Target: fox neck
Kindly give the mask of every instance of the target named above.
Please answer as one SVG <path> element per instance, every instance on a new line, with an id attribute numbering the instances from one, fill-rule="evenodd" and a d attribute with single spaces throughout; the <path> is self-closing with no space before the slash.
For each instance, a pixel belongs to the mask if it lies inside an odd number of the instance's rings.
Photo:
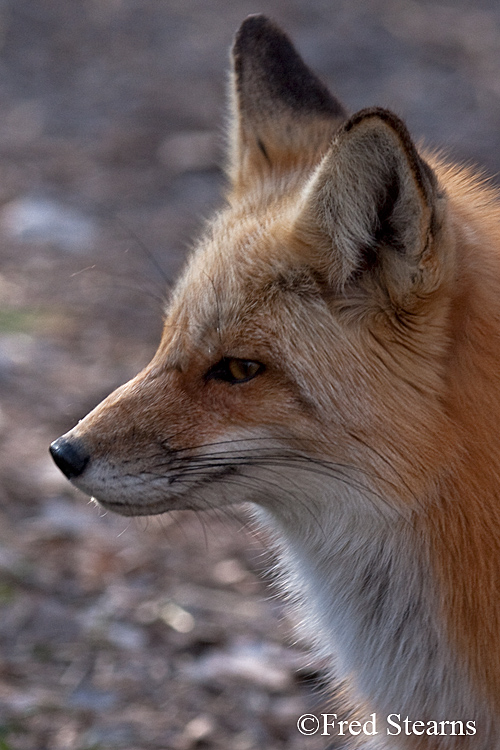
<path id="1" fill-rule="evenodd" d="M 297 601 L 307 629 L 322 654 L 335 657 L 336 677 L 348 683 L 358 704 L 367 706 L 385 716 L 395 713 L 425 721 L 446 719 L 482 721 L 483 731 L 492 739 L 487 728 L 488 719 L 476 703 L 467 671 L 449 643 L 439 612 L 438 589 L 431 567 L 431 555 L 415 521 L 399 517 L 389 519 L 381 514 L 362 514 L 352 508 L 366 508 L 366 499 L 353 490 L 347 500 L 334 497 L 314 505 L 314 521 L 305 511 L 301 518 L 284 517 L 280 513 L 263 512 L 277 539 L 285 587 Z M 476 736 L 474 747 L 481 748 Z"/>

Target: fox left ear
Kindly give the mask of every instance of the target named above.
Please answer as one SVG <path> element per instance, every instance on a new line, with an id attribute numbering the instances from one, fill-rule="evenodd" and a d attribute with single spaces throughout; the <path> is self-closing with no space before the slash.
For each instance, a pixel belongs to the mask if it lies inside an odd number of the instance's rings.
<path id="1" fill-rule="evenodd" d="M 231 140 L 228 172 L 236 192 L 255 184 L 256 180 L 276 176 L 293 168 L 311 166 L 318 163 L 339 126 L 347 117 L 347 113 L 338 101 L 306 65 L 285 33 L 264 15 L 252 15 L 244 21 L 237 33 L 233 48 L 233 77 L 232 84 L 233 116 L 230 132 Z"/>
<path id="2" fill-rule="evenodd" d="M 403 122 L 389 111 L 377 108 L 359 111 L 338 132 L 331 147 L 306 188 L 303 207 L 295 229 L 316 254 L 333 287 L 344 289 L 367 274 L 377 279 L 394 302 L 401 302 L 415 286 L 429 260 L 433 236 L 440 224 L 441 204 L 436 177 L 427 163 L 420 157 Z"/>

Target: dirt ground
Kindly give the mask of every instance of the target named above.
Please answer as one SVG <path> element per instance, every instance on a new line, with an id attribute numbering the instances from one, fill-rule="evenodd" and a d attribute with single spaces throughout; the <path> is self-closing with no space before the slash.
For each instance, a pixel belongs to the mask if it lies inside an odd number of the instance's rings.
<path id="1" fill-rule="evenodd" d="M 492 174 L 500 169 L 500 6 L 496 0 L 450 0 L 437 3 L 412 0 L 269 0 L 263 4 L 242 0 L 0 0 L 0 750 L 189 750 L 194 747 L 215 750 L 318 750 L 330 747 L 324 736 L 301 737 L 295 723 L 302 713 L 322 710 L 322 667 L 292 633 L 292 623 L 265 572 L 272 558 L 263 535 L 250 528 L 243 512 L 231 519 L 183 514 L 133 522 L 101 513 L 63 480 L 49 459 L 47 447 L 116 385 L 134 375 L 149 359 L 160 336 L 162 304 L 201 222 L 219 202 L 224 182 L 221 171 L 227 59 L 233 33 L 247 13 L 263 11 L 285 26 L 306 58 L 351 110 L 375 104 L 392 107 L 406 119 L 413 134 L 433 146 L 444 146 L 452 158 L 480 163 Z"/>

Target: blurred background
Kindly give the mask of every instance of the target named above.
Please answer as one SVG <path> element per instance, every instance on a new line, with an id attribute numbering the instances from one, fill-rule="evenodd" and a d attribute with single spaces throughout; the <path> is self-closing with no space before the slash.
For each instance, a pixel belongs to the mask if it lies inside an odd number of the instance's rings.
<path id="1" fill-rule="evenodd" d="M 265 12 L 287 29 L 304 57 L 351 110 L 376 104 L 392 108 L 406 120 L 413 135 L 457 160 L 478 163 L 493 175 L 500 167 L 500 6 L 496 0 L 265 0 L 0 0 L 0 750 L 173 749 L 258 750 L 327 748 L 324 737 L 301 738 L 294 726 L 299 715 L 321 707 L 322 667 L 292 635 L 291 623 L 264 572 L 271 560 L 265 539 L 240 519 L 197 518 L 187 514 L 134 521 L 102 514 L 67 484 L 50 462 L 47 446 L 110 391 L 146 365 L 159 339 L 167 281 L 175 277 L 202 222 L 219 203 L 224 184 L 221 170 L 228 51 L 236 28 L 248 13 Z"/>

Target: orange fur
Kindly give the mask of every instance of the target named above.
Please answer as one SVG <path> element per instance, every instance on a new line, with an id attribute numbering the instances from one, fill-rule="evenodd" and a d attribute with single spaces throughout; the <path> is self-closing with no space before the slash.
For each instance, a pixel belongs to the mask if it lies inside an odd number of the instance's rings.
<path id="1" fill-rule="evenodd" d="M 365 110 L 350 117 L 302 62 L 286 36 L 265 17 L 248 18 L 239 30 L 234 50 L 233 117 L 228 172 L 233 183 L 225 206 L 213 220 L 194 252 L 172 298 L 159 350 L 145 371 L 110 396 L 51 449 L 58 464 L 75 484 L 113 510 L 130 515 L 164 512 L 176 508 L 209 509 L 241 500 L 255 502 L 260 517 L 275 533 L 282 556 L 285 584 L 304 606 L 304 618 L 355 701 L 385 715 L 396 712 L 420 721 L 474 721 L 474 736 L 377 736 L 378 748 L 500 748 L 500 353 L 500 200 L 495 190 L 468 170 L 446 165 L 437 155 L 417 151 L 402 121 L 387 110 Z"/>

